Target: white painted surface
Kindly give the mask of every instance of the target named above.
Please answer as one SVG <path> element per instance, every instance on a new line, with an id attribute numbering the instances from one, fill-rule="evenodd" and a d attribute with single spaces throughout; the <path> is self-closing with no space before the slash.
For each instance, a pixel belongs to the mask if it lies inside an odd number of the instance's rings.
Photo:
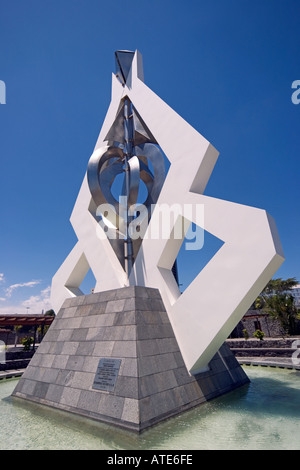
<path id="1" fill-rule="evenodd" d="M 116 77 L 112 75 L 112 99 L 95 148 L 95 152 L 104 145 L 104 139 L 115 119 L 122 98 L 128 96 L 169 160 L 171 165 L 156 205 L 178 203 L 182 208 L 184 204 L 203 205 L 205 221 L 196 219 L 194 214 L 190 220 L 225 242 L 223 246 L 181 295 L 171 272 L 171 268 L 181 246 L 181 240 L 152 239 L 145 237 L 128 280 L 108 240 L 97 237 L 97 230 L 102 230 L 88 208 L 92 203 L 87 181 L 85 177 L 70 219 L 79 241 L 53 278 L 51 300 L 54 310 L 58 311 L 65 298 L 79 294 L 78 289 L 90 266 L 96 279 L 95 292 L 118 288 L 131 284 L 159 288 L 187 367 L 193 373 L 204 368 L 283 262 L 284 258 L 276 227 L 272 218 L 263 210 L 202 195 L 219 154 L 213 146 L 144 84 L 141 55 L 136 52 L 126 86 L 122 86 Z M 148 228 L 151 233 L 155 218 L 155 209 Z"/>

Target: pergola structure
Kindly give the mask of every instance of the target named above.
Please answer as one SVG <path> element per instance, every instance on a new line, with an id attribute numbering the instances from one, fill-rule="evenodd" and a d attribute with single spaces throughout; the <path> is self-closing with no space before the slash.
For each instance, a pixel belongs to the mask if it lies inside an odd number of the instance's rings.
<path id="1" fill-rule="evenodd" d="M 30 326 L 34 327 L 34 337 L 33 348 L 34 350 L 36 339 L 36 333 L 38 326 L 42 326 L 42 334 L 45 326 L 51 325 L 51 324 L 55 317 L 48 315 L 29 315 L 31 314 L 21 315 L 17 314 L 15 315 L 0 315 L 0 327 L 19 326 Z"/>

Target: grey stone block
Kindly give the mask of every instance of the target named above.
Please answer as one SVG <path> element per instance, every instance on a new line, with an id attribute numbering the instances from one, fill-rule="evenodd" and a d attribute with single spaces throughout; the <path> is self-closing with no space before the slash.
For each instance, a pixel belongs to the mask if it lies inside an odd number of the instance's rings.
<path id="1" fill-rule="evenodd" d="M 115 342 L 112 352 L 112 357 L 120 358 L 125 357 L 136 357 L 136 342 L 134 341 L 121 341 L 119 342 Z"/>
<path id="2" fill-rule="evenodd" d="M 70 340 L 73 341 L 81 341 L 79 342 L 85 341 L 86 337 L 88 333 L 88 328 L 81 328 L 79 329 L 74 329 L 71 336 Z"/>
<path id="3" fill-rule="evenodd" d="M 105 313 L 110 313 L 123 312 L 125 303 L 125 299 L 120 299 L 116 300 L 111 300 L 108 302 L 107 303 L 105 311 Z"/>
<path id="4" fill-rule="evenodd" d="M 138 379 L 137 377 L 133 377 L 123 376 L 119 375 L 119 376 L 116 383 L 114 392 L 116 396 L 131 398 L 137 399 L 139 398 L 138 387 Z"/>
<path id="5" fill-rule="evenodd" d="M 64 341 L 61 341 L 57 340 L 57 342 L 54 342 L 50 343 L 49 353 L 54 355 L 55 356 L 59 355 L 63 352 L 62 351 L 64 345 Z M 70 331 L 72 331 L 71 329 Z"/>
<path id="6" fill-rule="evenodd" d="M 72 335 L 74 331 L 73 329 L 63 329 L 59 331 L 58 332 L 57 341 L 60 342 L 64 341 L 68 341 L 70 340 Z M 53 343 L 53 346 L 57 344 L 58 343 Z"/>
<path id="7" fill-rule="evenodd" d="M 74 375 L 72 379 L 72 387 L 83 390 L 92 387 L 95 375 L 94 373 L 88 372 L 84 372 L 81 370 L 79 371 L 75 371 Z"/>
<path id="8" fill-rule="evenodd" d="M 101 396 L 99 393 L 92 391 L 86 390 L 82 390 L 80 394 L 79 399 L 77 405 L 78 408 L 89 411 L 90 412 L 98 412 L 99 403 Z"/>
<path id="9" fill-rule="evenodd" d="M 79 343 L 76 353 L 76 355 L 85 356 L 90 355 L 88 356 L 92 355 L 95 348 L 96 342 L 94 341 L 84 341 Z"/>
<path id="10" fill-rule="evenodd" d="M 52 364 L 52 368 L 60 369 L 64 369 L 66 366 L 69 356 L 67 355 L 56 355 L 54 359 Z"/>
<path id="11" fill-rule="evenodd" d="M 122 415 L 121 418 L 122 421 L 126 421 L 132 423 L 134 423 L 138 425 L 140 421 L 139 406 L 139 401 L 134 399 L 129 398 L 125 398 Z"/>
<path id="12" fill-rule="evenodd" d="M 105 394 L 101 394 L 100 400 L 97 412 L 103 415 L 117 419 L 121 419 L 123 411 L 125 401 L 125 397 L 120 397 L 113 395 Z"/>
<path id="13" fill-rule="evenodd" d="M 44 381 L 42 382 L 55 383 L 59 372 L 59 370 L 54 368 L 49 368 L 44 371 L 42 379 Z"/>
<path id="14" fill-rule="evenodd" d="M 38 382 L 38 380 L 35 384 L 34 392 L 33 393 L 35 397 L 42 399 L 44 399 L 48 391 L 49 385 L 51 384 L 43 382 Z"/>
<path id="15" fill-rule="evenodd" d="M 122 325 L 127 326 L 131 325 L 135 326 L 136 322 L 136 313 L 133 309 L 132 311 L 128 310 L 130 311 L 125 311 L 118 313 L 115 314 L 113 325 Z"/>
<path id="16" fill-rule="evenodd" d="M 59 385 L 53 384 L 50 383 L 46 394 L 45 399 L 50 401 L 58 403 L 60 401 L 63 391 L 64 387 Z"/>
<path id="17" fill-rule="evenodd" d="M 99 357 L 108 357 L 112 355 L 112 353 L 114 346 L 115 342 L 113 341 L 102 341 L 98 342 L 95 342 L 95 346 L 93 351 L 93 355 Z"/>
<path id="18" fill-rule="evenodd" d="M 126 358 L 122 359 L 122 362 L 120 370 L 120 375 L 126 376 L 129 377 L 137 377 L 139 376 L 138 369 L 138 362 L 137 358 Z"/>
<path id="19" fill-rule="evenodd" d="M 58 374 L 57 376 L 56 383 L 59 385 L 63 385 L 66 387 L 67 387 L 71 386 L 75 372 L 74 370 L 70 370 L 64 369 L 65 370 L 60 369 Z"/>
<path id="20" fill-rule="evenodd" d="M 71 370 L 82 370 L 83 365 L 84 361 L 84 356 L 79 356 L 75 355 L 73 356 L 69 356 L 69 358 L 66 365 L 66 369 Z"/>
<path id="21" fill-rule="evenodd" d="M 71 355 L 75 355 L 79 345 L 79 342 L 77 341 L 68 341 L 70 342 L 65 342 L 62 348 L 61 354 Z"/>
<path id="22" fill-rule="evenodd" d="M 78 401 L 80 396 L 81 390 L 69 387 L 64 387 L 63 390 L 60 400 L 60 404 L 70 407 L 77 407 Z"/>

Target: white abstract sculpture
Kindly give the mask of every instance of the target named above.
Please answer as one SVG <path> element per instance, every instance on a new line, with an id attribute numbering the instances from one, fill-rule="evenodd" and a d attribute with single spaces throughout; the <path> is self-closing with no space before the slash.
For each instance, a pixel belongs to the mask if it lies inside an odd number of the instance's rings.
<path id="1" fill-rule="evenodd" d="M 97 208 L 92 196 L 90 180 L 85 175 L 70 221 L 79 240 L 53 278 L 50 303 L 57 312 L 66 298 L 83 294 L 79 288 L 90 267 L 96 279 L 95 292 L 103 291 L 131 285 L 140 285 L 159 289 L 188 371 L 193 374 L 203 370 L 285 259 L 273 219 L 263 210 L 204 196 L 203 193 L 218 157 L 216 149 L 144 84 L 142 58 L 139 52 L 120 51 L 117 56 L 120 60 L 118 73 L 112 75 L 112 99 L 90 162 L 99 162 L 109 147 L 112 134 L 118 133 L 120 111 L 126 99 L 133 104 L 136 116 L 140 116 L 148 132 L 154 138 L 170 162 L 170 168 L 160 191 L 145 234 L 136 254 L 130 270 L 124 269 L 117 252 L 97 218 Z M 181 237 L 171 236 L 177 225 L 182 226 L 188 217 L 183 209 L 187 207 L 202 207 L 203 211 L 191 211 L 188 222 L 193 222 L 207 231 L 222 240 L 224 244 L 182 294 L 172 273 L 172 269 L 185 235 L 184 229 Z M 180 209 L 170 229 L 170 237 L 151 237 L 157 223 L 159 207 L 176 204 Z"/>

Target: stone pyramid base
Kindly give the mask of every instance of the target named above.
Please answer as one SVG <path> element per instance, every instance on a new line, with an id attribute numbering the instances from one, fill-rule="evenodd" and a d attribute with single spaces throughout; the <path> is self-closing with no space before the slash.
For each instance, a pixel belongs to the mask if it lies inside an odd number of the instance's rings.
<path id="1" fill-rule="evenodd" d="M 142 287 L 128 287 L 69 299 L 65 301 L 35 354 L 13 392 L 13 396 L 39 403 L 139 432 L 161 421 L 225 393 L 248 382 L 248 378 L 228 347 L 224 344 L 209 364 L 209 370 L 195 376 L 190 376 L 186 368 L 158 289 Z"/>

